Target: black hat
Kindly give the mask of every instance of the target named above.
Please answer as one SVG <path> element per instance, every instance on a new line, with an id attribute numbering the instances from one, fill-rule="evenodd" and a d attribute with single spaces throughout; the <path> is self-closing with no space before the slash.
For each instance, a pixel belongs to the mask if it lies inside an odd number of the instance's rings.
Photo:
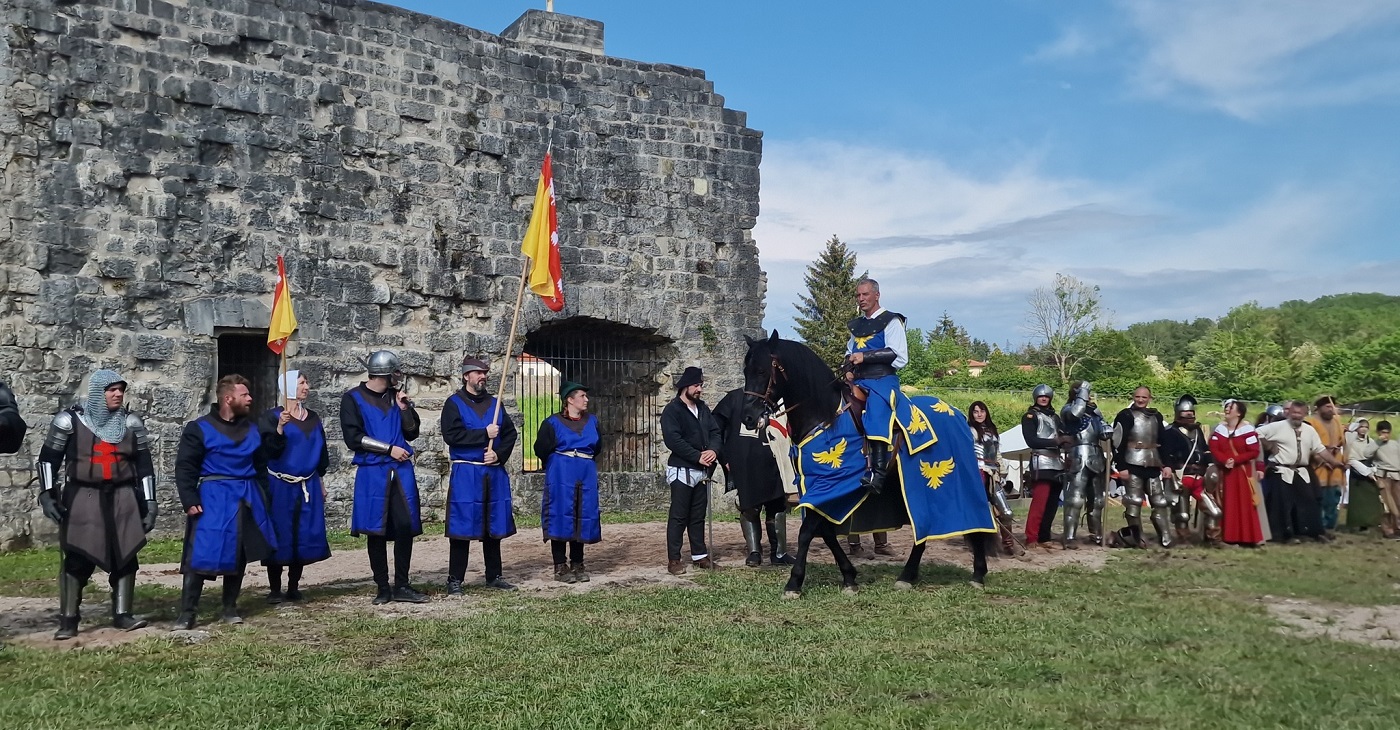
<path id="1" fill-rule="evenodd" d="M 563 381 L 560 387 L 560 399 L 567 399 L 573 392 L 581 390 L 588 393 L 589 388 L 579 383 L 571 381 Z"/>
<path id="2" fill-rule="evenodd" d="M 700 367 L 692 366 L 688 366 L 683 372 L 676 385 L 676 390 L 679 391 L 691 386 L 703 383 L 703 373 Z"/>

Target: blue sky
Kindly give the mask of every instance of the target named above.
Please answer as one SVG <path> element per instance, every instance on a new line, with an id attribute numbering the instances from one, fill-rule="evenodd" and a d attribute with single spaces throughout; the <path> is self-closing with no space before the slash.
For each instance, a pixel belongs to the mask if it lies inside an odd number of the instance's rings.
<path id="1" fill-rule="evenodd" d="M 983 340 L 1020 344 L 1027 295 L 1062 271 L 1099 286 L 1116 325 L 1159 318 L 1215 317 L 1250 299 L 1265 304 L 1349 291 L 1400 291 L 1400 0 L 1016 0 L 864 2 L 557 0 L 556 11 L 602 20 L 608 55 L 702 68 L 731 108 L 747 111 L 750 125 L 764 132 L 761 211 L 755 235 L 769 279 L 766 324 L 790 335 L 803 270 L 833 233 L 854 247 L 862 268 L 881 281 L 886 305 L 909 316 L 911 326 L 929 328 L 944 310 Z M 398 0 L 395 4 L 496 33 L 543 0 Z"/>

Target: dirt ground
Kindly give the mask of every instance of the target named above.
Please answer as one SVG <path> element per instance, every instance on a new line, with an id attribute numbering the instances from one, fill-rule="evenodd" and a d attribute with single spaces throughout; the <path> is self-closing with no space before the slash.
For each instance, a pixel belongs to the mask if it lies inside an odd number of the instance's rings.
<path id="1" fill-rule="evenodd" d="M 526 529 L 503 543 L 503 576 L 518 587 L 523 595 L 548 598 L 592 591 L 652 586 L 699 587 L 692 579 L 696 571 L 678 577 L 666 571 L 664 522 L 605 525 L 601 544 L 587 546 L 585 559 L 592 579 L 589 583 L 565 584 L 554 581 L 549 547 L 540 541 L 537 529 Z M 301 605 L 283 604 L 264 612 L 293 617 L 306 610 L 366 610 L 385 617 L 434 617 L 472 613 L 481 602 L 483 578 L 479 543 L 474 543 L 466 578 L 468 593 L 460 598 L 442 595 L 448 563 L 448 540 L 438 537 L 415 542 L 412 578 L 416 586 L 433 594 L 432 603 L 370 606 L 371 587 L 367 559 L 362 549 L 336 551 L 329 559 L 306 567 L 302 583 L 309 601 Z M 109 646 L 153 635 L 171 636 L 168 622 L 131 632 L 121 632 L 106 626 L 106 594 L 96 590 L 99 580 L 88 591 L 84 621 L 78 639 L 61 642 L 51 640 L 57 617 L 53 599 L 0 597 L 0 636 L 25 643 L 70 648 Z M 992 559 L 991 573 L 1004 570 L 1047 570 L 1074 564 L 1096 571 L 1105 564 L 1109 550 L 1088 547 L 1075 551 L 1032 551 L 1023 557 Z M 744 570 L 745 547 L 738 523 L 728 519 L 716 521 L 711 549 L 722 570 Z M 971 569 L 971 558 L 959 539 L 930 543 L 923 565 L 948 564 Z M 866 551 L 855 559 L 857 565 L 902 565 L 912 543 L 907 528 L 889 534 L 897 554 L 893 557 L 874 556 L 870 550 L 871 538 L 865 537 Z M 176 563 L 143 565 L 137 581 L 179 589 L 182 580 Z M 249 565 L 240 606 L 261 605 L 266 592 L 266 571 L 261 565 Z M 813 548 L 810 561 L 816 565 L 835 562 L 824 546 Z M 176 636 L 195 642 L 208 634 L 196 632 L 174 632 Z M 218 600 L 216 587 L 206 588 L 205 608 Z M 795 542 L 798 521 L 790 521 L 790 534 Z M 766 537 L 764 570 L 779 571 L 768 566 Z M 318 599 L 318 588 L 331 595 Z"/>
<path id="2" fill-rule="evenodd" d="M 1400 649 L 1400 606 L 1391 605 L 1377 606 L 1365 606 L 1325 605 L 1302 600 L 1265 597 L 1263 601 L 1270 615 L 1283 624 L 1278 629 L 1281 633 L 1304 637 L 1323 637 L 1381 648 Z"/>

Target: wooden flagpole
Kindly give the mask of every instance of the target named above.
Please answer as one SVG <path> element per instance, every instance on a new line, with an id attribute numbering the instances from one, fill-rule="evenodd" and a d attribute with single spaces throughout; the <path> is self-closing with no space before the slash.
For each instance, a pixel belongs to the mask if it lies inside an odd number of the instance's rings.
<path id="1" fill-rule="evenodd" d="M 532 260 L 526 255 L 523 262 L 522 271 L 506 347 L 505 360 L 503 367 L 500 387 L 496 396 L 496 403 L 491 421 L 492 425 L 499 425 L 502 402 L 511 369 L 514 347 L 514 340 L 518 326 L 520 312 L 523 302 L 523 297 Z M 547 148 L 546 157 L 552 152 L 552 138 L 553 120 L 551 119 L 547 128 Z M 495 438 L 488 439 L 487 450 L 494 450 Z M 548 182 L 552 190 L 553 179 Z"/>

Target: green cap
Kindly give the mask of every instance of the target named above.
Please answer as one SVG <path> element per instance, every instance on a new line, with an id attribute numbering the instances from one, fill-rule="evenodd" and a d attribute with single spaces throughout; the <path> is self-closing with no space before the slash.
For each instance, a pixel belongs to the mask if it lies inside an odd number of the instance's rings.
<path id="1" fill-rule="evenodd" d="M 566 399 L 575 391 L 581 390 L 587 392 L 589 388 L 579 383 L 571 381 L 564 381 L 560 387 L 560 399 Z"/>

